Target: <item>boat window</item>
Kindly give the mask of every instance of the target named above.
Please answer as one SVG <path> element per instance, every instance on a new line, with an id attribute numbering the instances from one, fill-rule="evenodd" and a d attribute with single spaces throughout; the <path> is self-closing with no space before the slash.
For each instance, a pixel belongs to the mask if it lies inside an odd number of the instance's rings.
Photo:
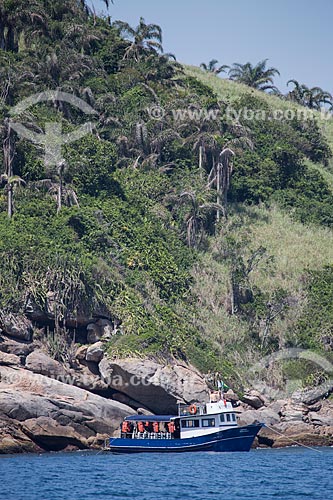
<path id="1" fill-rule="evenodd" d="M 215 419 L 202 419 L 202 427 L 215 427 Z"/>
<path id="2" fill-rule="evenodd" d="M 200 425 L 200 424 L 199 420 L 182 420 L 181 423 L 182 428 L 188 428 L 199 427 Z"/>
<path id="3" fill-rule="evenodd" d="M 232 420 L 235 421 L 236 421 L 236 417 L 235 414 L 232 414 Z"/>
<path id="4" fill-rule="evenodd" d="M 226 417 L 227 417 L 227 421 L 230 422 L 231 421 L 231 417 L 230 414 L 227 414 Z"/>
<path id="5" fill-rule="evenodd" d="M 220 421 L 223 422 L 225 421 L 225 417 L 224 414 L 221 414 L 220 417 Z"/>

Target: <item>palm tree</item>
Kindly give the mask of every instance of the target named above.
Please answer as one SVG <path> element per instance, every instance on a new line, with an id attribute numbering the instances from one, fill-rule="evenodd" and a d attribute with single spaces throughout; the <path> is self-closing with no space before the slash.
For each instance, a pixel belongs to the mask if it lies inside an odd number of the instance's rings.
<path id="1" fill-rule="evenodd" d="M 295 84 L 293 90 L 289 92 L 286 96 L 288 100 L 291 100 L 300 104 L 304 103 L 303 99 L 304 95 L 304 92 L 307 87 L 303 84 L 301 84 L 296 80 L 292 79 L 287 82 L 287 87 L 291 83 Z"/>
<path id="2" fill-rule="evenodd" d="M 322 105 L 329 104 L 327 105 L 332 105 L 332 94 L 327 91 L 325 91 L 319 87 L 312 87 L 309 94 L 308 95 L 307 104 L 309 108 L 320 110 L 322 106 Z"/>
<path id="3" fill-rule="evenodd" d="M 13 163 L 15 152 L 15 142 L 14 138 L 13 131 L 10 126 L 9 118 L 5 118 L 4 124 L 1 128 L 1 133 L 4 137 L 3 144 L 3 151 L 4 173 L 0 177 L 0 184 L 3 185 L 4 183 L 7 194 L 7 210 L 8 218 L 12 219 L 14 207 L 14 192 L 15 186 L 20 186 L 26 183 L 24 180 L 18 176 L 14 175 L 13 170 Z"/>
<path id="4" fill-rule="evenodd" d="M 96 15 L 94 6 L 90 6 L 86 0 L 80 0 L 79 3 L 81 6 L 84 12 L 89 16 L 91 16 L 91 15 L 95 17 Z M 102 0 L 105 5 L 107 9 L 109 9 L 110 3 L 114 3 L 113 0 Z"/>
<path id="5" fill-rule="evenodd" d="M 145 19 L 141 16 L 139 24 L 136 28 L 132 28 L 128 23 L 121 21 L 115 21 L 113 24 L 123 36 L 128 37 L 130 44 L 125 51 L 124 59 L 134 58 L 137 62 L 143 57 L 153 53 L 155 55 L 163 51 L 162 44 L 162 30 L 157 24 L 145 24 Z"/>
<path id="6" fill-rule="evenodd" d="M 15 151 L 15 145 L 14 141 L 13 132 L 10 126 L 9 118 L 6 118 L 3 128 L 4 133 L 3 134 L 4 138 L 3 143 L 3 151 L 4 173 L 1 180 L 7 182 L 7 209 L 8 217 L 11 218 L 13 213 L 13 185 L 11 181 L 13 177 L 13 162 Z"/>
<path id="7" fill-rule="evenodd" d="M 237 153 L 242 154 L 240 153 L 246 149 L 253 150 L 254 145 L 249 134 L 249 129 L 239 124 L 229 124 L 229 132 L 236 136 L 225 144 L 219 155 L 218 161 L 214 163 L 208 177 L 208 181 L 207 188 L 216 187 L 217 206 L 223 206 L 222 211 L 217 209 L 216 220 L 219 223 L 221 211 L 227 220 L 227 197 L 230 186 L 233 169 L 233 159 Z"/>
<path id="8" fill-rule="evenodd" d="M 53 182 L 48 179 L 43 180 L 44 185 L 49 187 L 49 193 L 55 193 L 56 197 L 57 205 L 57 215 L 61 211 L 64 201 L 66 206 L 79 206 L 78 198 L 76 192 L 70 187 L 65 186 L 64 176 L 68 168 L 67 163 L 63 160 L 56 165 L 56 170 L 49 173 L 53 174 L 54 180 Z"/>
<path id="9" fill-rule="evenodd" d="M 6 184 L 7 198 L 7 214 L 9 219 L 11 219 L 13 215 L 14 209 L 14 197 L 15 187 L 25 185 L 26 183 L 22 178 L 18 176 L 14 176 L 8 177 L 7 174 L 2 174 L 0 177 L 0 184 Z"/>
<path id="10" fill-rule="evenodd" d="M 32 0 L 28 2 L 24 0 L 17 0 L 14 2 L 5 3 L 1 0 L 0 7 L 0 48 L 6 51 L 19 52 L 19 43 L 20 41 L 24 43 L 26 34 L 32 31 L 36 33 L 36 27 L 40 27 L 45 28 L 46 24 L 46 16 L 45 11 L 41 8 L 41 3 L 36 0 Z"/>
<path id="11" fill-rule="evenodd" d="M 272 78 L 276 75 L 280 75 L 279 71 L 273 67 L 267 68 L 267 63 L 268 59 L 264 59 L 266 60 L 261 61 L 254 66 L 250 63 L 243 64 L 235 63 L 229 71 L 230 80 L 234 80 L 259 90 L 271 90 L 276 91 L 277 89 Z"/>
<path id="12" fill-rule="evenodd" d="M 291 82 L 294 86 L 294 89 L 287 94 L 287 99 L 294 101 L 311 109 L 320 110 L 323 104 L 332 105 L 332 96 L 329 92 L 325 91 L 319 87 L 315 87 L 309 88 L 305 84 L 301 84 L 296 80 L 291 79 L 287 83 L 288 86 Z"/>
<path id="13" fill-rule="evenodd" d="M 205 224 L 211 212 L 213 211 L 224 210 L 221 206 L 216 203 L 207 202 L 203 197 L 198 195 L 192 191 L 185 191 L 180 194 L 180 201 L 189 205 L 189 209 L 185 216 L 186 226 L 187 226 L 186 237 L 188 246 L 194 248 L 198 247 L 204 235 Z"/>
<path id="14" fill-rule="evenodd" d="M 226 72 L 227 69 L 229 69 L 229 67 L 228 65 L 224 65 L 217 67 L 218 60 L 214 59 L 212 59 L 208 64 L 202 63 L 200 65 L 201 68 L 208 72 L 209 72 L 213 73 L 217 75 L 223 72 Z"/>
<path id="15" fill-rule="evenodd" d="M 225 217 L 227 217 L 227 194 L 229 190 L 233 168 L 232 160 L 236 153 L 231 149 L 226 147 L 221 151 L 217 171 L 216 185 L 217 195 L 217 204 L 223 206 L 223 212 Z M 217 214 L 217 223 L 220 217 L 220 212 L 218 209 Z"/>
<path id="16" fill-rule="evenodd" d="M 220 147 L 219 140 L 221 135 L 220 132 L 220 124 L 218 120 L 201 120 L 192 125 L 192 132 L 188 134 L 185 140 L 185 143 L 191 143 L 193 149 L 198 155 L 199 160 L 198 167 L 202 174 L 205 168 L 209 171 L 212 167 L 218 154 L 219 148 Z"/>

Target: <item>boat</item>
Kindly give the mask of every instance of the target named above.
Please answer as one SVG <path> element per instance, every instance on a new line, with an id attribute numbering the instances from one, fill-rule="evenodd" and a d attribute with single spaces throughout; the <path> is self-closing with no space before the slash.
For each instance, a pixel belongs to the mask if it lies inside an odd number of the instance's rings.
<path id="1" fill-rule="evenodd" d="M 114 453 L 163 452 L 192 452 L 197 451 L 230 452 L 249 451 L 257 434 L 264 425 L 262 422 L 243 426 L 238 425 L 237 418 L 237 411 L 230 402 L 222 397 L 212 394 L 209 403 L 196 403 L 188 405 L 178 404 L 178 415 L 132 415 L 125 418 L 121 425 L 119 437 L 110 437 L 107 449 Z"/>

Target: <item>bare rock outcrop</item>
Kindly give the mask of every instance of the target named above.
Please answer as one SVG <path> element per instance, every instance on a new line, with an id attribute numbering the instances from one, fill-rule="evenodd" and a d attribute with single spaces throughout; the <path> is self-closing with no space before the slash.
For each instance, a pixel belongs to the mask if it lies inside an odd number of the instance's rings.
<path id="1" fill-rule="evenodd" d="M 1 314 L 0 321 L 0 326 L 5 334 L 16 339 L 20 339 L 30 341 L 32 337 L 32 325 L 30 321 L 26 317 L 22 315 L 6 314 Z"/>
<path id="2" fill-rule="evenodd" d="M 135 412 L 131 408 L 119 402 L 107 399 L 79 388 L 49 378 L 43 375 L 33 373 L 21 368 L 2 366 L 0 370 L 1 379 L 0 386 L 0 436 L 7 436 L 8 446 L 0 446 L 0 451 L 7 452 L 14 449 L 18 451 L 34 451 L 38 449 L 53 450 L 65 449 L 69 445 L 79 448 L 86 448 L 101 445 L 104 439 L 114 434 L 124 417 Z"/>
<path id="3" fill-rule="evenodd" d="M 104 355 L 104 346 L 103 342 L 97 342 L 88 347 L 88 348 L 86 352 L 86 360 L 92 362 L 99 363 L 102 359 Z"/>
<path id="4" fill-rule="evenodd" d="M 245 392 L 241 399 L 242 399 L 243 402 L 252 407 L 255 409 L 259 409 L 265 405 L 265 400 L 263 396 L 257 391 L 252 389 Z"/>
<path id="5" fill-rule="evenodd" d="M 177 402 L 192 403 L 190 402 L 201 401 L 205 402 L 209 400 L 209 392 L 208 387 L 203 377 L 193 367 L 176 364 L 163 365 L 153 361 L 134 358 L 128 359 L 120 359 L 116 361 L 112 361 L 105 358 L 99 364 L 100 372 L 105 382 L 112 388 L 141 403 L 141 405 L 155 413 L 160 413 L 165 414 L 177 412 Z"/>
<path id="6" fill-rule="evenodd" d="M 0 352 L 8 354 L 12 354 L 21 358 L 25 358 L 33 351 L 35 347 L 33 343 L 34 342 L 22 340 L 9 338 L 3 335 L 0 339 Z"/>
<path id="7" fill-rule="evenodd" d="M 36 350 L 27 356 L 25 365 L 27 369 L 35 373 L 45 375 L 51 378 L 58 378 L 65 377 L 66 371 L 61 363 L 53 359 L 41 350 Z"/>
<path id="8" fill-rule="evenodd" d="M 109 340 L 114 333 L 114 329 L 113 325 L 110 321 L 106 319 L 100 318 L 96 322 L 87 324 L 87 339 L 88 343 L 96 343 L 102 339 Z"/>
<path id="9" fill-rule="evenodd" d="M 20 365 L 21 363 L 21 358 L 13 354 L 8 354 L 0 351 L 0 365 L 11 366 Z"/>
<path id="10" fill-rule="evenodd" d="M 278 400 L 273 402 L 268 405 L 257 410 L 245 408 L 243 404 L 240 408 L 239 423 L 243 425 L 251 424 L 257 422 L 262 422 L 266 425 L 260 432 L 255 441 L 255 446 L 267 446 L 275 448 L 289 446 L 297 444 L 308 446 L 331 446 L 333 443 L 333 402 L 329 400 L 324 400 L 316 405 L 308 406 L 303 403 L 290 399 L 286 400 Z"/>

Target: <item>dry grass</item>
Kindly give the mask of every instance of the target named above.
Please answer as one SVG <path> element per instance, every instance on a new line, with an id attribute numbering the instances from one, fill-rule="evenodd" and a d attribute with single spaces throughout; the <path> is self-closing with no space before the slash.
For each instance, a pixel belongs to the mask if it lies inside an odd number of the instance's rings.
<path id="1" fill-rule="evenodd" d="M 301 287 L 300 278 L 306 269 L 319 269 L 333 261 L 333 232 L 328 229 L 315 226 L 307 226 L 295 221 L 286 213 L 275 207 L 269 209 L 262 207 L 251 208 L 251 215 L 255 214 L 256 220 L 250 219 L 248 227 L 252 244 L 256 246 L 265 246 L 268 254 L 273 256 L 274 260 L 271 272 L 267 272 L 259 268 L 253 272 L 252 280 L 265 291 L 280 286 L 293 293 L 298 293 Z"/>
<path id="2" fill-rule="evenodd" d="M 326 264 L 333 263 L 333 232 L 325 228 L 305 226 L 291 219 L 289 215 L 281 211 L 276 207 L 269 208 L 263 207 L 250 207 L 245 210 L 234 207 L 234 215 L 230 217 L 229 225 L 237 221 L 243 221 L 233 232 L 234 237 L 240 240 L 246 235 L 248 242 L 244 247 L 243 254 L 245 260 L 252 251 L 261 246 L 267 248 L 267 257 L 273 257 L 271 262 L 264 259 L 251 274 L 251 283 L 269 294 L 281 286 L 295 301 L 295 306 L 290 309 L 284 318 L 278 318 L 272 328 L 271 334 L 278 339 L 282 347 L 300 313 L 303 294 L 303 276 L 306 269 L 320 269 Z M 227 312 L 230 287 L 228 263 L 214 259 L 214 252 L 219 244 L 219 239 L 224 239 L 224 234 L 219 238 L 211 239 L 212 252 L 203 254 L 193 269 L 192 273 L 194 278 L 193 292 L 198 298 L 197 316 L 195 320 L 196 325 L 217 345 L 222 353 L 227 354 L 230 361 L 240 357 L 245 365 L 257 357 L 252 341 L 249 337 L 249 325 L 237 316 L 232 316 Z"/>
<path id="3" fill-rule="evenodd" d="M 248 207 L 243 205 L 234 207 L 228 224 L 239 223 L 231 230 L 235 239 L 247 241 L 243 248 L 243 258 L 246 259 L 252 251 L 261 246 L 266 248 L 268 256 L 273 257 L 270 264 L 264 259 L 251 274 L 251 283 L 270 295 L 277 288 L 283 288 L 294 301 L 295 306 L 290 308 L 284 318 L 277 318 L 271 330 L 271 335 L 277 339 L 281 347 L 291 335 L 304 303 L 304 282 L 303 277 L 307 269 L 318 269 L 333 262 L 333 231 L 316 226 L 306 226 L 293 220 L 289 214 L 276 207 L 268 208 L 264 206 Z M 219 348 L 222 355 L 240 371 L 245 373 L 247 367 L 257 360 L 260 354 L 249 334 L 249 324 L 235 316 L 231 316 L 227 311 L 230 286 L 229 270 L 226 262 L 214 259 L 216 248 L 226 235 L 211 239 L 211 252 L 204 253 L 193 269 L 194 284 L 193 291 L 198 298 L 197 314 L 194 322 Z M 231 103 L 242 96 L 252 94 L 267 102 L 274 109 L 292 109 L 305 111 L 303 107 L 245 86 L 203 71 L 195 67 L 186 67 L 186 73 L 197 78 L 213 89 L 221 100 Z M 324 120 L 319 112 L 312 112 L 322 127 L 333 151 L 333 119 Z M 308 162 L 308 166 L 320 172 L 333 190 L 333 159 L 328 168 Z"/>

